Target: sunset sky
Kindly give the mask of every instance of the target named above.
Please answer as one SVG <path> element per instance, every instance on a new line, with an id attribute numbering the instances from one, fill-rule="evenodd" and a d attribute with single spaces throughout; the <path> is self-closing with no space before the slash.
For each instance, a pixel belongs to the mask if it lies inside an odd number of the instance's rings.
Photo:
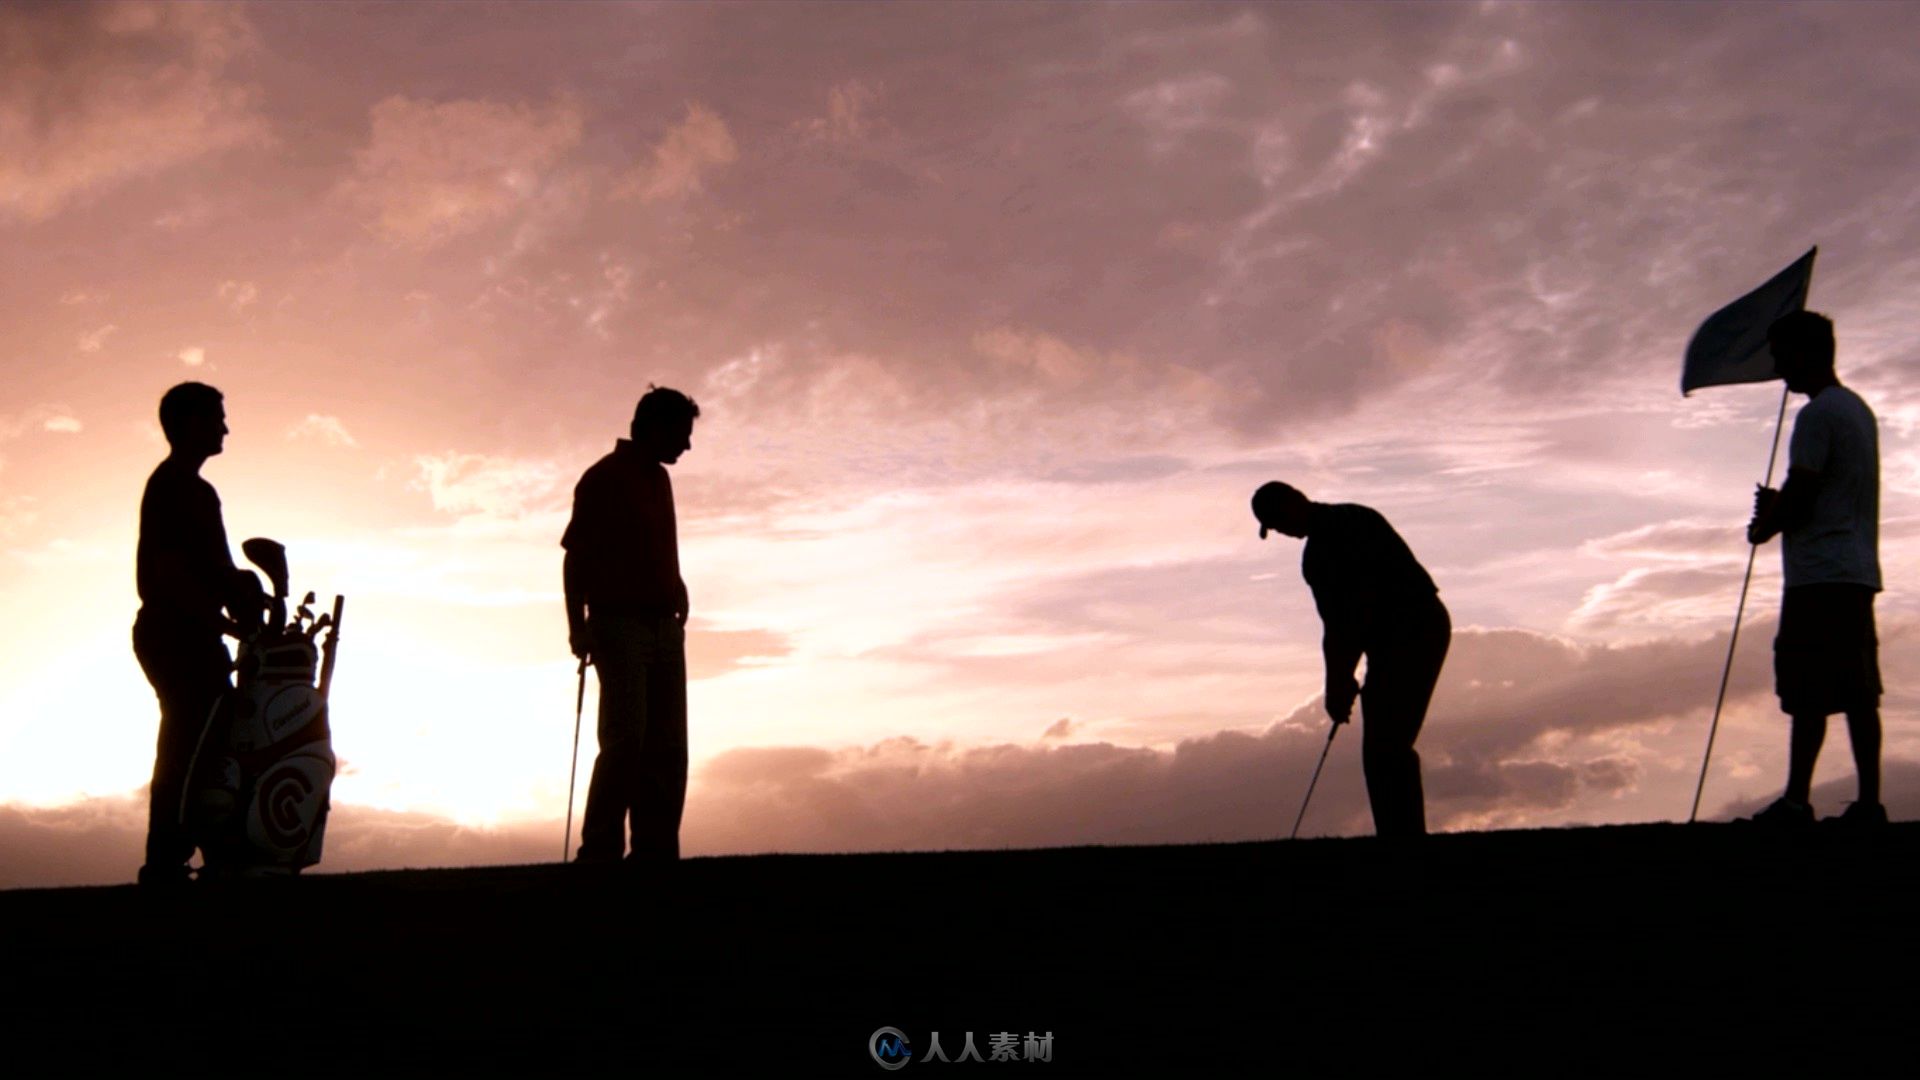
<path id="1" fill-rule="evenodd" d="M 1432 825 L 1463 829 L 1686 818 L 1747 550 L 1741 531 L 1767 458 L 1779 384 L 1677 391 L 1683 347 L 1704 316 L 1820 245 L 1809 305 L 1836 320 L 1840 371 L 1881 420 L 1888 806 L 1920 817 L 1920 142 L 1920 8 L 1910 5 L 280 4 L 0 6 L 0 886 L 130 880 L 138 864 L 158 708 L 129 647 L 138 497 L 164 449 L 154 410 L 167 386 L 192 378 L 222 389 L 233 434 L 208 466 L 233 544 L 260 534 L 287 544 L 296 590 L 349 598 L 334 696 L 335 816 L 323 870 L 557 858 L 575 700 L 557 547 L 575 479 L 614 443 L 649 382 L 686 390 L 702 407 L 691 450 L 673 470 L 691 622 L 689 854 L 1249 839 L 1285 835 L 1325 735 L 1316 618 L 1293 539 L 1259 540 L 1247 499 L 1268 478 L 1383 511 L 1433 573 L 1455 618 L 1455 643 L 1421 742 Z M 1779 793 L 1787 742 L 1769 671 L 1779 549 L 1763 548 L 1703 814 L 1720 818 Z M 1369 832 L 1356 738 L 1342 737 L 1305 832 Z M 1836 721 L 1815 800 L 1829 814 L 1852 797 L 1852 766 Z"/>

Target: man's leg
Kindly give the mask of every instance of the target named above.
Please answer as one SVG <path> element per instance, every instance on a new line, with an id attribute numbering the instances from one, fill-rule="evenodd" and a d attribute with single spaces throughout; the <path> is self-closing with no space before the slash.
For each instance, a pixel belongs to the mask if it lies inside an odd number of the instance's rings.
<path id="1" fill-rule="evenodd" d="M 1847 712 L 1848 729 L 1858 778 L 1858 802 L 1870 806 L 1880 803 L 1880 771 L 1882 731 L 1878 708 L 1863 708 Z"/>
<path id="2" fill-rule="evenodd" d="M 1831 712 L 1845 711 L 1857 770 L 1862 810 L 1879 807 L 1881 730 L 1877 706 L 1882 690 L 1878 668 L 1873 591 L 1865 586 L 1820 584 L 1791 587 L 1783 591 L 1780 627 L 1775 644 L 1776 691 L 1791 719 L 1789 774 L 1783 798 L 1775 808 L 1797 820 L 1811 818 L 1810 793 L 1814 773 Z"/>
<path id="3" fill-rule="evenodd" d="M 1811 824 L 1810 791 L 1815 767 L 1824 742 L 1829 711 L 1821 705 L 1828 697 L 1824 684 L 1830 679 L 1829 665 L 1821 661 L 1829 631 L 1821 586 L 1792 586 L 1783 590 L 1774 648 L 1775 689 L 1782 710 L 1790 717 L 1788 777 L 1782 797 L 1746 821 L 1765 826 L 1796 828 Z"/>
<path id="4" fill-rule="evenodd" d="M 1422 835 L 1425 831 L 1423 794 L 1418 753 L 1413 746 L 1417 731 L 1409 722 L 1409 712 L 1384 691 L 1372 690 L 1373 676 L 1369 675 L 1369 689 L 1363 693 L 1363 769 L 1377 836 L 1384 838 Z"/>
<path id="5" fill-rule="evenodd" d="M 1857 659 L 1858 669 L 1849 671 L 1848 697 L 1854 704 L 1846 713 L 1858 781 L 1858 803 L 1865 808 L 1879 807 L 1882 731 L 1878 707 L 1883 690 L 1878 661 L 1877 627 L 1874 611 L 1875 593 L 1863 588 L 1852 593 L 1848 624 L 1851 628 L 1849 654 Z M 1873 815 L 1884 821 L 1884 812 Z"/>
<path id="6" fill-rule="evenodd" d="M 1450 642 L 1450 619 L 1443 608 L 1407 628 L 1404 640 L 1368 656 L 1367 684 L 1362 693 L 1363 723 L 1363 765 L 1377 833 L 1381 837 L 1419 836 L 1426 832 L 1420 759 L 1414 745 L 1424 721 Z"/>
<path id="7" fill-rule="evenodd" d="M 161 712 L 149 798 L 149 820 L 141 882 L 184 881 L 196 844 L 181 820 L 181 805 L 194 755 L 214 705 L 229 687 L 230 655 L 219 641 L 186 641 L 176 632 L 138 624 L 134 631 L 134 652 L 157 696 Z"/>
<path id="8" fill-rule="evenodd" d="M 1827 714 L 1795 714 L 1791 720 L 1789 774 L 1784 797 L 1794 803 L 1805 805 L 1810 803 L 1810 788 L 1818 757 L 1823 745 L 1828 721 Z"/>
<path id="9" fill-rule="evenodd" d="M 646 728 L 638 790 L 633 806 L 633 858 L 644 860 L 672 861 L 679 859 L 679 831 L 683 815 L 688 772 L 686 682 L 683 628 L 668 618 L 656 624 L 647 677 Z"/>
<path id="10" fill-rule="evenodd" d="M 596 645 L 593 662 L 600 684 L 597 731 L 599 750 L 593 767 L 582 824 L 582 840 L 577 858 L 581 861 L 609 861 L 619 859 L 626 847 L 625 820 L 635 798 L 634 781 L 645 733 L 646 666 L 637 650 L 632 620 L 604 616 L 593 621 L 592 630 Z"/>

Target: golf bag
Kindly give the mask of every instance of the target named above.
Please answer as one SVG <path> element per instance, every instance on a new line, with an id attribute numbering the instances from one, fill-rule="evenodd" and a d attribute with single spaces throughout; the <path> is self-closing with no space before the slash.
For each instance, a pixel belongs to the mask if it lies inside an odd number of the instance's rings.
<path id="1" fill-rule="evenodd" d="M 344 598 L 336 597 L 332 614 L 312 615 L 310 592 L 289 622 L 286 611 L 287 573 L 284 548 L 271 540 L 251 539 L 241 546 L 248 558 L 268 574 L 276 590 L 269 600 L 252 571 L 239 572 L 227 608 L 240 630 L 236 684 L 210 712 L 192 767 L 182 814 L 205 858 L 203 873 L 219 876 L 291 875 L 320 861 L 336 763 L 332 750 L 327 698 L 335 657 Z M 328 631 L 324 645 L 315 646 L 322 631 Z"/>

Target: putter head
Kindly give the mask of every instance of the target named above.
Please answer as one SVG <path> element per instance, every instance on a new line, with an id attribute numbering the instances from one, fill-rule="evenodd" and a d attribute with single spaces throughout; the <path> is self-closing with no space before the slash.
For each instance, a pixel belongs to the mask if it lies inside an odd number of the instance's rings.
<path id="1" fill-rule="evenodd" d="M 246 558 L 260 568 L 273 584 L 275 598 L 285 598 L 289 591 L 289 574 L 285 546 L 276 541 L 258 537 L 245 540 L 241 546 Z"/>

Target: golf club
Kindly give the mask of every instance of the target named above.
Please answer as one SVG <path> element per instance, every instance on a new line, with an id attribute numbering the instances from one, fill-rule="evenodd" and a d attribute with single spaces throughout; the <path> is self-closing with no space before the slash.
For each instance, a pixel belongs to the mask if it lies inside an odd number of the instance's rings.
<path id="1" fill-rule="evenodd" d="M 570 760 L 569 785 L 565 832 L 563 839 L 563 863 L 570 861 L 571 834 L 571 819 L 573 811 L 581 722 L 584 706 L 585 674 L 588 663 L 587 657 L 582 657 L 578 669 L 578 686 L 576 702 L 576 721 L 574 733 L 572 755 Z"/>
<path id="2" fill-rule="evenodd" d="M 1327 740 L 1313 774 L 1289 838 L 1291 840 L 1296 838 L 1319 777 L 1326 761 L 1334 739 L 1342 724 L 1336 723 L 1331 726 Z"/>

